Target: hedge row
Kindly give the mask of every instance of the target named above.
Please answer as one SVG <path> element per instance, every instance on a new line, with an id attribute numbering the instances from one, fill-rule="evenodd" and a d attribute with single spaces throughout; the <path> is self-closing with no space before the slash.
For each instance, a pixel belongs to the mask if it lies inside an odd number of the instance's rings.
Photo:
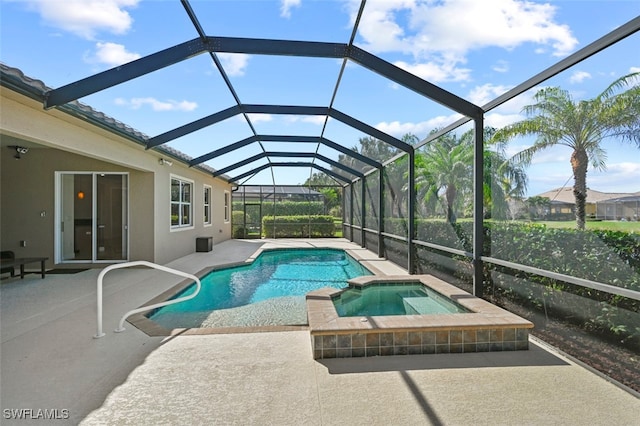
<path id="1" fill-rule="evenodd" d="M 484 255 L 567 275 L 640 291 L 640 235 L 617 231 L 580 231 L 573 229 L 550 229 L 541 224 L 487 221 L 484 225 Z M 640 348 L 640 302 L 635 300 L 521 271 L 485 263 L 484 277 L 485 293 L 495 298 L 505 297 L 543 313 L 572 323 L 636 350 Z M 416 220 L 416 239 L 471 252 L 473 223 L 468 221 L 461 221 L 453 224 L 440 220 Z M 430 269 L 443 272 L 454 277 L 470 280 L 471 266 L 469 258 L 419 247 L 416 262 L 418 270 L 423 273 Z M 385 222 L 385 231 L 406 236 L 406 220 L 392 219 Z"/>
<path id="2" fill-rule="evenodd" d="M 303 216 L 263 216 L 262 221 L 262 233 L 263 237 L 273 238 L 292 237 L 331 237 L 335 236 L 335 228 L 333 216 L 327 215 L 307 215 Z"/>
<path id="3" fill-rule="evenodd" d="M 501 222 L 487 221 L 484 226 L 484 255 L 545 270 L 640 291 L 640 235 L 618 231 L 559 229 L 548 228 L 543 225 L 517 222 Z M 416 220 L 416 235 L 418 240 L 466 251 L 472 252 L 472 240 L 473 222 L 463 221 L 451 224 L 443 220 Z M 385 232 L 406 236 L 406 221 L 401 219 L 385 220 Z"/>
<path id="4" fill-rule="evenodd" d="M 274 206 L 274 202 L 264 201 L 262 204 L 262 216 L 297 216 L 320 215 L 324 214 L 324 203 L 321 201 L 277 201 Z M 244 203 L 235 201 L 232 206 L 234 211 L 244 212 Z M 251 218 L 253 221 L 259 218 Z"/>

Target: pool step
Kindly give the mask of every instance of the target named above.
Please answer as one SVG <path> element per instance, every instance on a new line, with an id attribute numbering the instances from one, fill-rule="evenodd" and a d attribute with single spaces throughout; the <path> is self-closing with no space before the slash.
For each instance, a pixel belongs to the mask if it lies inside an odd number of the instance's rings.
<path id="1" fill-rule="evenodd" d="M 428 298 L 422 297 L 402 297 L 403 304 L 406 312 L 409 315 L 416 315 L 422 313 L 420 312 L 425 312 L 428 307 Z"/>

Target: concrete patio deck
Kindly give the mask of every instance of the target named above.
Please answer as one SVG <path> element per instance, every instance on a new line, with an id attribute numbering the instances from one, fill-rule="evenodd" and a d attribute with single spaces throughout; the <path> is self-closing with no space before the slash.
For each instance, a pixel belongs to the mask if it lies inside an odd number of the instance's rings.
<path id="1" fill-rule="evenodd" d="M 639 424 L 640 399 L 549 348 L 532 340 L 529 351 L 484 353 L 398 356 L 313 361 L 308 331 L 295 331 L 150 337 L 128 324 L 125 333 L 112 334 L 121 315 L 178 283 L 182 279 L 150 269 L 115 270 L 105 277 L 104 318 L 106 337 L 93 339 L 96 330 L 95 305 L 97 269 L 70 275 L 28 275 L 23 279 L 3 280 L 0 289 L 0 329 L 1 346 L 0 375 L 2 424 L 111 424 L 115 425 L 200 424 L 356 425 L 361 424 L 511 425 L 515 424 L 626 425 Z M 245 260 L 263 245 L 350 247 L 387 274 L 396 275 L 407 272 L 344 239 L 330 240 L 280 240 L 228 241 L 215 246 L 213 252 L 192 254 L 166 265 L 194 274 L 204 268 Z M 18 414 L 28 417 L 55 414 L 61 420 L 15 419 Z"/>

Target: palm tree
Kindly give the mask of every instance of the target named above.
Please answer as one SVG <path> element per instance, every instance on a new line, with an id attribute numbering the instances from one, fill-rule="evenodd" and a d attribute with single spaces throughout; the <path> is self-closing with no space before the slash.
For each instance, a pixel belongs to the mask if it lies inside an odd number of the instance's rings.
<path id="1" fill-rule="evenodd" d="M 423 152 L 416 154 L 416 184 L 419 196 L 428 208 L 433 208 L 440 195 L 444 192 L 444 208 L 448 222 L 452 223 L 456 221 L 456 206 L 462 202 L 471 202 L 473 182 L 474 146 L 474 130 L 469 130 L 458 138 L 456 134 L 450 133 L 441 137 L 427 145 Z M 484 150 L 483 188 L 485 204 L 485 216 L 505 218 L 508 208 L 507 199 L 522 197 L 526 188 L 526 175 L 519 165 L 509 162 L 502 150 L 487 143 Z M 487 127 L 483 129 L 485 141 L 489 141 L 495 132 L 493 128 Z"/>
<path id="2" fill-rule="evenodd" d="M 484 216 L 499 219 L 506 219 L 509 209 L 508 201 L 522 199 L 526 191 L 528 178 L 524 168 L 521 164 L 513 163 L 506 155 L 503 145 L 497 145 L 492 143 L 493 136 L 496 132 L 496 129 L 492 127 L 485 127 L 483 131 L 484 135 L 485 147 L 483 155 L 484 159 L 483 181 L 484 203 Z M 472 138 L 471 132 L 468 132 L 467 137 Z"/>
<path id="3" fill-rule="evenodd" d="M 449 134 L 427 145 L 423 153 L 417 153 L 415 162 L 416 174 L 416 185 L 418 193 L 427 205 L 432 204 L 439 196 L 444 190 L 445 207 L 447 220 L 451 223 L 455 223 L 456 219 L 454 204 L 460 188 L 469 186 L 472 181 L 473 155 L 473 145 L 453 134 Z"/>
<path id="4" fill-rule="evenodd" d="M 573 192 L 575 199 L 577 228 L 583 230 L 585 226 L 585 209 L 587 193 L 586 177 L 589 163 L 596 169 L 605 170 L 607 155 L 600 143 L 607 138 L 614 138 L 636 144 L 640 149 L 640 84 L 632 84 L 640 79 L 640 72 L 635 72 L 617 79 L 598 96 L 589 100 L 575 101 L 569 92 L 558 87 L 546 88 L 538 91 L 534 97 L 534 103 L 525 107 L 523 111 L 529 118 L 505 127 L 496 133 L 494 140 L 504 143 L 512 137 L 534 135 L 538 136 L 533 145 L 514 156 L 513 160 L 525 165 L 530 164 L 535 154 L 556 145 L 563 145 L 572 149 L 571 162 L 574 180 Z"/>

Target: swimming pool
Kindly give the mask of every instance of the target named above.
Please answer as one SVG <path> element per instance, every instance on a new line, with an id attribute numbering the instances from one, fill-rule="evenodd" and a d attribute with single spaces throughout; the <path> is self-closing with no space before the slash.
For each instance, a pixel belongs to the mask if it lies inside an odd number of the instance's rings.
<path id="1" fill-rule="evenodd" d="M 151 313 L 150 319 L 167 329 L 205 327 L 259 326 L 268 325 L 302 325 L 307 323 L 305 296 L 308 292 L 325 287 L 340 289 L 347 286 L 347 280 L 372 273 L 342 250 L 334 249 L 299 249 L 293 250 L 279 249 L 262 252 L 250 265 L 215 270 L 202 278 L 202 288 L 198 296 L 190 300 L 161 308 Z M 173 298 L 187 295 L 194 290 L 194 286 L 190 286 Z"/>
<path id="2" fill-rule="evenodd" d="M 363 316 L 410 315 L 427 315 L 471 312 L 454 301 L 419 283 L 399 283 L 377 283 L 362 287 L 349 288 L 332 299 L 338 315 L 342 317 Z"/>

